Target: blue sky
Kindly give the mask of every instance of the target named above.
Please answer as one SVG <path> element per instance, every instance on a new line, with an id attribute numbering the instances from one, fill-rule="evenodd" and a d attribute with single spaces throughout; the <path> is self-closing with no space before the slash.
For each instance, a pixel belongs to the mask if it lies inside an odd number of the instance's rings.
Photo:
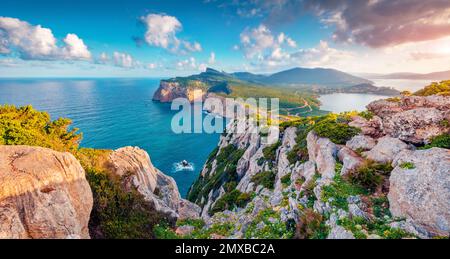
<path id="1" fill-rule="evenodd" d="M 2 0 L 0 12 L 0 77 L 44 76 L 53 77 L 97 77 L 110 76 L 153 77 L 183 75 L 201 72 L 206 66 L 229 71 L 245 71 L 268 73 L 298 66 L 307 67 L 329 67 L 351 72 L 367 72 L 382 73 L 406 71 L 417 72 L 428 72 L 450 69 L 449 22 L 450 5 L 438 0 L 431 0 L 421 8 L 426 15 L 422 17 L 440 26 L 437 32 L 434 27 L 426 28 L 416 22 L 422 13 L 416 13 L 418 8 L 398 7 L 403 1 L 379 1 L 375 4 L 353 4 L 349 1 L 340 0 L 331 5 L 329 1 L 287 0 L 266 1 L 262 0 L 235 0 L 231 1 L 211 0 L 179 0 L 87 1 L 45 0 L 41 1 L 23 0 Z M 410 34 L 420 25 L 422 30 L 429 29 L 430 33 L 422 32 L 419 36 Z M 386 26 L 397 28 L 411 28 L 385 33 Z M 434 11 L 432 16 L 426 10 Z M 367 30 L 369 23 L 373 28 Z"/>

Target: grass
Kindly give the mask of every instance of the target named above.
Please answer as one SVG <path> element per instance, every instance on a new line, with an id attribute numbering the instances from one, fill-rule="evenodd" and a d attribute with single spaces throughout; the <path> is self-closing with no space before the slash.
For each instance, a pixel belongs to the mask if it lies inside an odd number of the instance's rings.
<path id="1" fill-rule="evenodd" d="M 399 167 L 403 169 L 409 169 L 407 170 L 415 169 L 415 165 L 411 162 L 405 162 L 399 165 Z"/>
<path id="2" fill-rule="evenodd" d="M 227 210 L 232 210 L 239 207 L 241 208 L 245 207 L 250 200 L 252 195 L 248 193 L 243 193 L 236 189 L 235 189 L 230 192 L 225 194 L 219 199 L 217 200 L 212 208 L 209 213 L 212 215 L 215 213 L 220 212 Z"/>
<path id="3" fill-rule="evenodd" d="M 329 185 L 323 186 L 322 191 L 322 200 L 330 203 L 333 207 L 344 209 L 342 210 L 348 211 L 348 205 L 347 198 L 351 196 L 367 194 L 367 191 L 363 188 L 359 186 L 353 184 L 347 181 L 340 176 L 340 174 L 336 174 L 334 178 L 334 182 Z"/>
<path id="4" fill-rule="evenodd" d="M 286 239 L 294 237 L 294 228 L 291 224 L 282 222 L 279 214 L 270 208 L 262 211 L 258 213 L 258 214 L 244 233 L 244 237 L 247 239 Z M 258 229 L 258 225 L 262 222 L 264 227 Z"/>
<path id="5" fill-rule="evenodd" d="M 429 141 L 431 142 L 420 149 L 429 149 L 435 147 L 450 149 L 450 134 L 446 133 L 445 133 L 438 136 L 434 137 Z"/>

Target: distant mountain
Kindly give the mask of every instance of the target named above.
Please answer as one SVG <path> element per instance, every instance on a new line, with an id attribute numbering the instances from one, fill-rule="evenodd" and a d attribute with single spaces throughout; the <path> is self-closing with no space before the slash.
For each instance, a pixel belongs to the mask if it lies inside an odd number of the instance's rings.
<path id="1" fill-rule="evenodd" d="M 355 76 L 349 74 L 338 70 L 333 69 L 317 68 L 295 68 L 280 72 L 261 78 L 260 81 L 265 84 L 278 85 L 288 85 L 292 86 L 301 85 L 315 85 L 328 87 L 333 88 L 343 88 L 363 84 L 369 84 L 373 83 L 369 80 Z"/>
<path id="2" fill-rule="evenodd" d="M 410 73 L 406 72 L 402 73 L 382 74 L 360 74 L 360 76 L 364 77 L 364 78 L 377 79 L 400 79 L 421 80 L 446 80 L 450 79 L 450 70 L 448 71 L 444 71 L 429 73 L 424 74 L 416 73 Z"/>

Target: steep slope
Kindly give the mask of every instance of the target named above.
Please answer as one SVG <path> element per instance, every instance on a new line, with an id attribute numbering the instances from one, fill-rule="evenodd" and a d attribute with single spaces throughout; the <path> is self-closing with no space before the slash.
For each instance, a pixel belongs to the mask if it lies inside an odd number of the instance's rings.
<path id="1" fill-rule="evenodd" d="M 339 238 L 424 238 L 448 236 L 450 229 L 450 193 L 445 189 L 450 183 L 450 175 L 446 172 L 450 165 L 449 127 L 443 123 L 449 119 L 448 108 L 449 97 L 403 97 L 400 101 L 391 100 L 392 104 L 379 102 L 369 105 L 370 111 L 359 114 L 355 113 L 309 118 L 281 125 L 280 141 L 273 144 L 264 144 L 263 136 L 252 132 L 252 125 L 248 126 L 245 134 L 234 133 L 235 123 L 228 125 L 228 133 L 221 137 L 218 147 L 211 155 L 203 169 L 197 182 L 190 188 L 189 199 L 202 207 L 202 222 L 180 235 L 193 238 Z M 410 123 L 405 131 L 390 126 L 394 120 L 407 121 L 410 114 L 417 114 L 424 109 L 436 109 L 441 120 L 427 120 L 428 116 L 422 116 L 428 123 Z M 187 221 L 178 224 L 184 228 L 190 226 Z M 436 129 L 426 134 L 422 134 L 429 127 Z"/>

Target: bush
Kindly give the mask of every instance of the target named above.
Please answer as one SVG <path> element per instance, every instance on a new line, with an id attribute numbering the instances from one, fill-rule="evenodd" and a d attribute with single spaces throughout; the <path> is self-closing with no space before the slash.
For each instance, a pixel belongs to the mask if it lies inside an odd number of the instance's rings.
<path id="1" fill-rule="evenodd" d="M 332 206 L 343 209 L 347 211 L 348 207 L 347 198 L 351 196 L 366 194 L 366 190 L 359 186 L 351 183 L 342 178 L 338 173 L 334 178 L 334 182 L 329 185 L 324 186 L 322 190 L 322 200 L 329 202 Z"/>
<path id="2" fill-rule="evenodd" d="M 361 132 L 361 130 L 357 128 L 349 126 L 345 123 L 340 123 L 331 117 L 319 122 L 314 128 L 314 130 L 319 137 L 329 138 L 333 142 L 337 144 L 344 144 L 353 137 Z"/>
<path id="3" fill-rule="evenodd" d="M 71 124 L 71 120 L 64 118 L 60 118 L 51 122 L 49 113 L 36 111 L 31 105 L 17 108 L 18 107 L 6 105 L 2 106 L 0 104 L 0 144 L 9 145 L 27 145 L 44 147 L 59 151 L 76 151 L 79 143 L 81 141 L 82 135 L 78 133 L 76 128 L 69 130 L 68 129 Z"/>
<path id="4" fill-rule="evenodd" d="M 295 238 L 300 239 L 325 239 L 328 235 L 329 230 L 325 223 L 325 218 L 321 214 L 314 212 L 314 210 L 307 208 L 303 212 L 299 218 L 296 230 Z"/>
<path id="5" fill-rule="evenodd" d="M 422 149 L 427 149 L 435 147 L 450 149 L 450 134 L 446 133 L 435 137 L 431 139 L 430 143 L 424 146 Z"/>
<path id="6" fill-rule="evenodd" d="M 351 184 L 362 187 L 372 193 L 376 191 L 381 186 L 385 179 L 390 173 L 393 169 L 390 164 L 381 164 L 372 162 L 368 162 L 368 163 L 357 170 L 349 173 L 347 176 L 347 178 Z"/>
<path id="7" fill-rule="evenodd" d="M 251 181 L 255 183 L 256 186 L 262 185 L 264 187 L 268 189 L 273 189 L 274 187 L 275 177 L 276 175 L 271 171 L 264 171 L 266 172 L 261 172 L 254 175 L 251 179 Z"/>
<path id="8" fill-rule="evenodd" d="M 245 207 L 247 203 L 251 200 L 251 194 L 246 193 L 242 193 L 238 190 L 236 189 L 228 193 L 224 194 L 221 198 L 216 201 L 213 207 L 210 211 L 211 215 L 215 213 L 227 210 L 233 210 L 234 208 L 241 207 Z"/>
<path id="9" fill-rule="evenodd" d="M 136 190 L 130 192 L 122 190 L 119 179 L 115 179 L 103 172 L 99 172 L 89 169 L 87 172 L 87 179 L 91 187 L 93 194 L 94 202 L 89 223 L 90 234 L 92 238 L 123 239 L 146 239 L 155 237 L 153 230 L 158 223 L 168 224 L 164 216 L 155 211 Z"/>
<path id="10" fill-rule="evenodd" d="M 281 141 L 279 141 L 271 145 L 264 148 L 263 150 L 263 154 L 264 158 L 268 161 L 275 161 L 276 159 L 276 152 L 280 145 L 281 145 Z"/>
<path id="11" fill-rule="evenodd" d="M 433 82 L 433 83 L 414 93 L 414 95 L 419 96 L 426 96 L 439 94 L 442 95 L 449 95 L 450 93 L 450 80 L 446 80 L 448 81 L 442 81 L 438 83 L 437 82 Z"/>
<path id="12" fill-rule="evenodd" d="M 280 180 L 284 188 L 285 187 L 290 186 L 291 184 L 291 173 L 289 173 L 282 177 L 281 178 Z"/>

